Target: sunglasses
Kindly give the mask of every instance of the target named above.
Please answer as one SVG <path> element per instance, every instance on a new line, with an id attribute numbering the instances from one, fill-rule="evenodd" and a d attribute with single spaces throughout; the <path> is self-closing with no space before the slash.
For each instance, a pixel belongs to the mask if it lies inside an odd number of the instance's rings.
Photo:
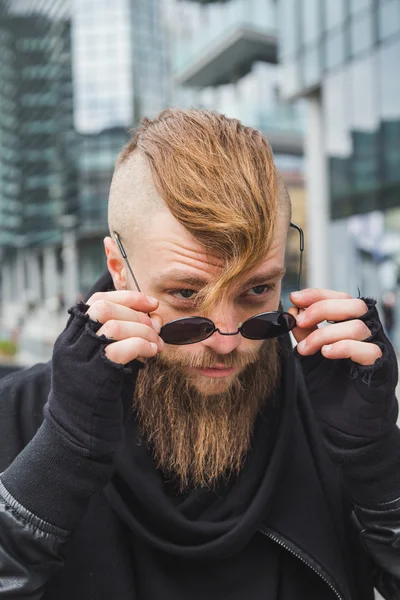
<path id="1" fill-rule="evenodd" d="M 257 314 L 248 319 L 234 332 L 223 332 L 208 318 L 199 316 L 185 317 L 174 320 L 164 325 L 161 329 L 159 335 L 164 342 L 171 345 L 186 345 L 204 341 L 217 332 L 224 336 L 231 336 L 240 334 L 247 339 L 256 340 L 264 340 L 276 338 L 289 333 L 296 325 L 296 319 L 289 313 L 278 310 Z M 293 223 L 289 225 L 298 231 L 300 239 L 300 257 L 298 277 L 298 288 L 300 291 L 304 244 L 304 234 L 301 228 Z M 118 233 L 114 232 L 115 239 L 138 291 L 142 292 L 133 272 Z"/>

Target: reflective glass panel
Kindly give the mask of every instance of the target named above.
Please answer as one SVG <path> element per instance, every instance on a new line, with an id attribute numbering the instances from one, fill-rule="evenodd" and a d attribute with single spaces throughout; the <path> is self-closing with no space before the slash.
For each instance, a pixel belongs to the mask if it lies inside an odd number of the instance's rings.
<path id="1" fill-rule="evenodd" d="M 324 20 L 326 29 L 330 29 L 335 27 L 340 24 L 344 21 L 346 15 L 345 6 L 345 0 L 325 0 L 324 7 Z"/>
<path id="2" fill-rule="evenodd" d="M 350 0 L 349 3 L 349 7 L 350 13 L 355 13 L 364 9 L 370 8 L 372 4 L 372 0 Z"/>
<path id="3" fill-rule="evenodd" d="M 351 23 L 350 30 L 351 50 L 352 54 L 356 54 L 366 50 L 372 47 L 374 42 L 373 37 L 373 25 L 372 12 L 368 11 L 354 17 Z"/>
<path id="4" fill-rule="evenodd" d="M 400 52 L 400 41 L 396 41 L 395 43 L 384 46 L 378 51 L 378 69 L 379 77 L 378 86 L 380 99 L 382 152 L 382 176 L 385 183 L 392 183 L 400 181 L 400 82 L 399 74 Z M 398 197 L 392 200 L 398 204 Z"/>
<path id="5" fill-rule="evenodd" d="M 400 32 L 400 4 L 399 0 L 387 0 L 379 3 L 378 6 L 379 39 L 384 39 L 396 33 Z"/>
<path id="6" fill-rule="evenodd" d="M 319 82 L 320 76 L 320 46 L 317 45 L 312 47 L 305 50 L 303 56 L 303 82 L 306 87 L 309 87 L 315 85 Z"/>
<path id="7" fill-rule="evenodd" d="M 280 35 L 280 52 L 282 56 L 291 56 L 297 51 L 299 44 L 299 36 L 298 7 L 299 5 L 298 0 L 281 0 L 278 4 L 278 15 Z"/>
<path id="8" fill-rule="evenodd" d="M 302 9 L 302 41 L 303 45 L 309 44 L 310 42 L 314 42 L 319 38 L 322 28 L 321 13 L 320 15 L 321 4 L 320 0 L 303 0 Z"/>
<path id="9" fill-rule="evenodd" d="M 351 165 L 354 201 L 354 209 L 358 212 L 372 210 L 375 206 L 377 201 L 375 195 L 380 186 L 379 163 L 379 137 L 378 133 L 379 123 L 377 94 L 373 92 L 377 89 L 376 70 L 376 55 L 374 54 L 352 64 L 350 68 L 351 101 L 350 110 L 351 117 L 350 128 L 353 145 L 353 152 L 351 160 Z"/>
<path id="10" fill-rule="evenodd" d="M 345 38 L 344 31 L 342 27 L 340 27 L 333 31 L 327 32 L 326 36 L 325 45 L 325 65 L 328 70 L 334 67 L 343 63 L 345 56 Z"/>

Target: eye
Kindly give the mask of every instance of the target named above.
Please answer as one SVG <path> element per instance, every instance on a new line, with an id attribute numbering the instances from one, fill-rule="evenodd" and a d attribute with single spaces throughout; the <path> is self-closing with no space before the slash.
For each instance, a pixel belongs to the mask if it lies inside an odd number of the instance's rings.
<path id="1" fill-rule="evenodd" d="M 195 290 L 187 289 L 180 289 L 178 290 L 171 290 L 169 293 L 178 299 L 187 300 L 193 299 L 197 293 Z"/>
<path id="2" fill-rule="evenodd" d="M 267 284 L 262 284 L 264 285 L 259 285 L 254 287 L 249 290 L 244 294 L 245 296 L 260 297 L 266 295 L 269 291 L 273 290 L 275 286 Z"/>

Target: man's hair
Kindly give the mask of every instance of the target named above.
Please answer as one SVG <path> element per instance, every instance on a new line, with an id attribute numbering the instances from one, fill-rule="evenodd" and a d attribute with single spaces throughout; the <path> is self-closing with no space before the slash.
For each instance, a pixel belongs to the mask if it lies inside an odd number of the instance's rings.
<path id="1" fill-rule="evenodd" d="M 203 290 L 200 300 L 203 308 L 208 308 L 234 278 L 249 271 L 264 258 L 272 241 L 279 209 L 283 209 L 290 220 L 290 200 L 275 167 L 271 147 L 260 131 L 245 126 L 239 121 L 212 111 L 193 109 L 187 110 L 172 108 L 162 111 L 154 120 L 144 119 L 133 133 L 132 137 L 119 156 L 114 177 L 118 178 L 118 172 L 137 150 L 147 157 L 156 189 L 165 204 L 176 219 L 205 249 L 207 253 L 223 261 L 224 267 L 220 276 Z M 110 208 L 109 225 L 112 233 L 116 224 L 111 214 L 117 207 Z"/>

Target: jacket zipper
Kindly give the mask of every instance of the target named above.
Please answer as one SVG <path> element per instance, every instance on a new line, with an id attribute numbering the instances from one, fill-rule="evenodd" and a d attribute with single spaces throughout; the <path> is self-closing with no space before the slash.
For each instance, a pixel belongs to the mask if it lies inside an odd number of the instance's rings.
<path id="1" fill-rule="evenodd" d="M 281 538 L 274 533 L 265 531 L 260 528 L 260 533 L 269 538 L 289 552 L 305 564 L 323 580 L 330 588 L 334 593 L 339 600 L 346 600 L 338 591 L 330 581 L 326 577 L 304 558 L 300 552 L 301 551 L 297 552 L 290 546 Z"/>

